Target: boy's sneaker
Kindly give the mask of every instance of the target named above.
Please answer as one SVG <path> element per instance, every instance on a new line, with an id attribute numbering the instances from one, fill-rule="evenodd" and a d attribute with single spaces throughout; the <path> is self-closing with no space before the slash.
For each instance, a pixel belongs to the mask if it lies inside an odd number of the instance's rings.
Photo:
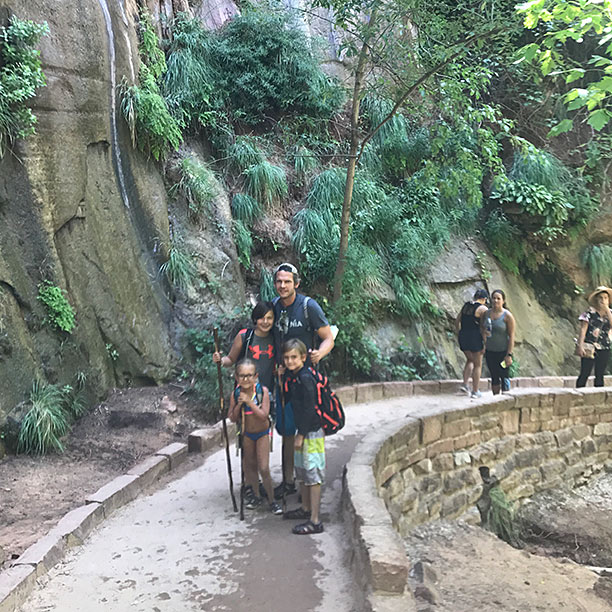
<path id="1" fill-rule="evenodd" d="M 471 390 L 470 389 L 467 385 L 463 385 L 459 388 L 460 392 L 470 395 Z"/>
<path id="2" fill-rule="evenodd" d="M 471 399 L 479 399 L 483 396 L 482 395 L 481 391 L 474 391 L 472 392 L 471 393 Z"/>
<path id="3" fill-rule="evenodd" d="M 280 504 L 278 502 L 274 501 L 269 505 L 270 511 L 271 513 L 275 515 L 279 515 L 283 514 L 282 508 Z"/>
<path id="4" fill-rule="evenodd" d="M 511 388 L 510 378 L 502 378 L 502 392 L 509 392 Z"/>
<path id="5" fill-rule="evenodd" d="M 295 484 L 295 482 L 290 483 L 284 483 L 285 491 L 285 495 L 290 495 L 296 493 L 297 491 Z M 274 488 L 274 498 L 277 500 L 282 499 L 283 495 L 283 482 L 281 484 Z"/>

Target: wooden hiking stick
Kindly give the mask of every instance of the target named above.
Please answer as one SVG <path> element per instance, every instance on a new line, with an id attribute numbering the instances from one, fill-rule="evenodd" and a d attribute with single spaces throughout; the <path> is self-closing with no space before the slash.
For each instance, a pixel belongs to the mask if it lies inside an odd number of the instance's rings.
<path id="1" fill-rule="evenodd" d="M 286 511 L 286 487 L 285 464 L 286 435 L 282 435 L 281 456 L 282 484 L 282 509 L 284 515 Z M 279 387 L 279 397 L 281 408 L 283 427 L 283 431 L 286 431 L 286 417 L 285 410 L 284 391 L 282 383 L 282 377 L 279 371 L 277 369 L 277 379 Z"/>
<path id="2" fill-rule="evenodd" d="M 239 517 L 241 521 L 244 520 L 244 502 L 245 492 L 244 471 L 244 467 L 243 438 L 245 429 L 245 417 L 244 404 L 241 404 L 241 426 L 239 436 L 240 455 L 241 467 L 241 477 L 240 500 L 240 512 Z"/>
<path id="3" fill-rule="evenodd" d="M 237 512 L 238 510 L 233 488 L 233 481 L 230 456 L 229 441 L 226 419 L 226 414 L 224 406 L 222 367 L 219 361 L 217 365 L 219 393 L 219 407 L 222 420 L 223 435 L 225 443 L 226 458 L 228 473 L 230 494 L 234 512 Z M 218 328 L 215 327 L 213 332 L 215 348 L 215 352 L 219 352 Z"/>

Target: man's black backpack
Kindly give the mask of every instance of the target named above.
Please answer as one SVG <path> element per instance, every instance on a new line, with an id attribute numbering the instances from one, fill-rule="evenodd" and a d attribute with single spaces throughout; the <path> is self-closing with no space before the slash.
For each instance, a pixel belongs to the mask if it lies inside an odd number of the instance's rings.
<path id="1" fill-rule="evenodd" d="M 308 369 L 315 379 L 317 390 L 317 404 L 316 409 L 319 415 L 324 433 L 327 436 L 334 434 L 344 427 L 345 421 L 345 414 L 341 403 L 329 384 L 328 378 L 310 366 Z"/>

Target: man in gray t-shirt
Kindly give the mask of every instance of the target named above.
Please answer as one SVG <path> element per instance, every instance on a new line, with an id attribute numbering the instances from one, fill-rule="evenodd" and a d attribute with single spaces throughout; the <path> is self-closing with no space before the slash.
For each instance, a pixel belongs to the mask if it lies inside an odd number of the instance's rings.
<path id="1" fill-rule="evenodd" d="M 274 275 L 274 284 L 279 297 L 274 300 L 274 335 L 277 348 L 278 361 L 282 365 L 282 343 L 289 339 L 296 338 L 302 341 L 308 349 L 308 359 L 306 365 L 317 365 L 321 359 L 331 352 L 334 346 L 334 337 L 329 324 L 319 304 L 313 299 L 297 293 L 300 281 L 297 269 L 291 263 L 283 263 L 276 268 Z M 293 459 L 295 427 L 290 405 L 284 415 L 277 408 L 277 430 L 283 437 L 284 473 L 287 493 L 294 493 L 293 475 L 294 463 Z M 282 496 L 282 484 L 274 490 L 276 495 Z M 320 345 L 316 348 L 315 336 L 319 338 Z"/>

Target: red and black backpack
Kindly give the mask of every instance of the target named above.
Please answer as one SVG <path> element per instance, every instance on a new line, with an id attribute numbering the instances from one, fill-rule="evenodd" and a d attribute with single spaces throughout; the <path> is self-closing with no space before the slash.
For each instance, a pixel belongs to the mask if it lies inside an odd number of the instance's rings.
<path id="1" fill-rule="evenodd" d="M 316 386 L 316 405 L 315 407 L 320 419 L 322 428 L 325 436 L 333 435 L 343 428 L 345 423 L 345 415 L 344 410 L 340 401 L 330 386 L 328 378 L 312 367 L 308 367 L 307 370 L 313 376 Z M 285 393 L 289 393 L 289 386 L 290 382 L 299 382 L 299 377 L 297 378 L 286 378 L 284 384 L 284 389 Z"/>
<path id="2" fill-rule="evenodd" d="M 310 366 L 308 369 L 315 379 L 317 391 L 317 404 L 316 409 L 319 415 L 324 433 L 327 436 L 337 433 L 345 425 L 345 414 L 341 402 L 329 385 L 328 378 Z"/>

